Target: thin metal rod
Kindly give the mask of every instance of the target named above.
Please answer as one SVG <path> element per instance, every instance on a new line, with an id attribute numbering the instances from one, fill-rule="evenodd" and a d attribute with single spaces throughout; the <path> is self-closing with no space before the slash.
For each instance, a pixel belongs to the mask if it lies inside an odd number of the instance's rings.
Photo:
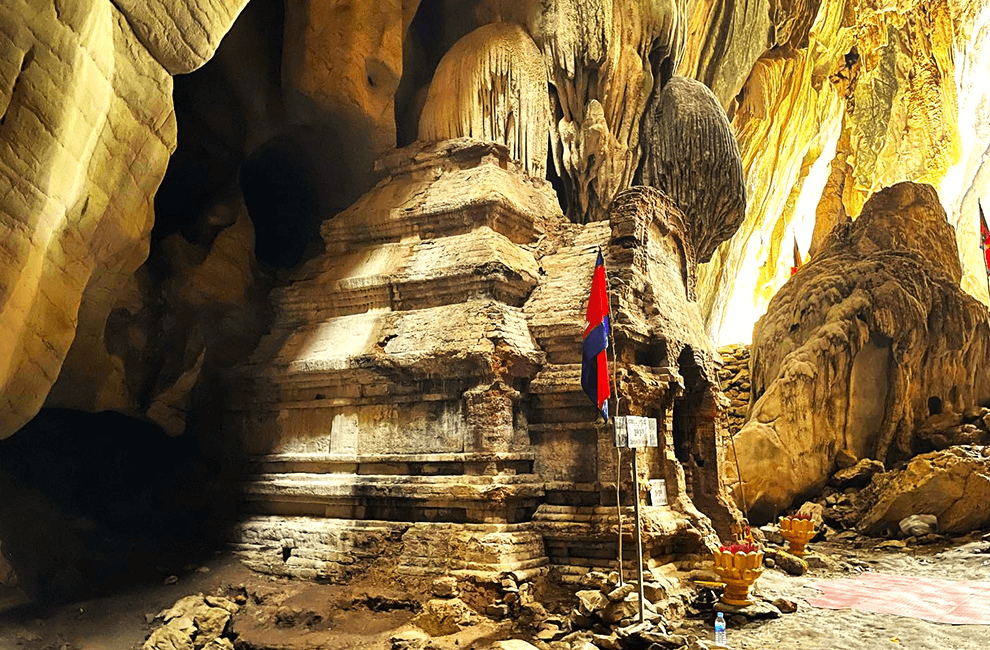
<path id="1" fill-rule="evenodd" d="M 637 544 L 637 563 L 639 598 L 639 623 L 644 622 L 644 602 L 645 598 L 644 593 L 642 541 L 642 536 L 640 510 L 640 504 L 637 461 L 638 449 L 632 447 L 633 459 L 632 465 L 635 506 L 635 525 Z"/>
<path id="2" fill-rule="evenodd" d="M 740 496 L 742 501 L 744 517 L 746 518 L 746 525 L 749 525 L 747 502 L 745 496 L 743 479 L 742 479 L 740 467 L 734 439 L 734 435 L 730 431 L 729 435 L 734 457 L 739 482 Z"/>
<path id="3" fill-rule="evenodd" d="M 623 568 L 623 548 L 622 541 L 623 531 L 620 492 L 621 460 L 621 447 L 616 446 L 617 458 L 615 492 L 616 490 L 618 526 L 618 577 L 619 575 L 618 586 L 624 585 Z M 613 429 L 614 427 L 614 418 L 613 420 Z"/>

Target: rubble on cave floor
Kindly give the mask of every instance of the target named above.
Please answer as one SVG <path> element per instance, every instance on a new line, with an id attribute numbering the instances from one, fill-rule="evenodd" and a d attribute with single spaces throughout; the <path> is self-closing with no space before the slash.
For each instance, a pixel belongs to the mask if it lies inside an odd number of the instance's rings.
<path id="1" fill-rule="evenodd" d="M 563 587 L 549 579 L 526 580 L 506 573 L 486 583 L 450 577 L 415 583 L 367 577 L 342 586 L 258 575 L 226 555 L 210 563 L 211 570 L 181 573 L 177 584 L 160 584 L 128 594 L 76 603 L 48 611 L 21 609 L 0 612 L 0 646 L 27 650 L 109 648 L 153 650 L 159 648 L 279 650 L 366 648 L 370 650 L 451 650 L 462 648 L 516 650 L 711 649 L 716 593 L 703 583 L 711 577 L 711 559 L 699 554 L 648 568 L 646 624 L 639 624 L 637 594 L 632 584 L 616 585 L 616 576 L 590 571 L 579 584 Z M 791 576 L 780 562 L 771 562 L 754 587 L 754 607 L 728 613 L 729 645 L 734 649 L 781 648 L 966 648 L 986 627 L 940 625 L 917 619 L 848 610 L 827 610 L 808 606 L 807 600 L 818 595 L 815 581 L 853 576 L 870 571 L 909 576 L 983 580 L 990 565 L 990 531 L 980 531 L 961 536 L 912 537 L 899 533 L 892 539 L 862 536 L 853 529 L 838 532 L 826 523 L 822 539 L 811 542 L 805 573 Z M 787 554 L 770 527 L 764 545 L 777 558 Z M 827 523 L 831 517 L 829 505 L 822 510 Z"/>

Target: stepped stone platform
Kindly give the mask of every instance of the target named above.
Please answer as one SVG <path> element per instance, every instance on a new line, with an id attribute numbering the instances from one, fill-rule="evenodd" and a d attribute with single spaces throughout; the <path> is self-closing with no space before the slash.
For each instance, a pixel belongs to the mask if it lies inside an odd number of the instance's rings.
<path id="1" fill-rule="evenodd" d="M 562 571 L 565 576 L 616 563 L 616 478 L 625 507 L 623 533 L 631 536 L 633 489 L 645 497 L 651 478 L 666 481 L 667 504 L 645 507 L 646 552 L 663 555 L 715 542 L 715 527 L 726 528 L 734 515 L 719 481 L 724 414 L 714 367 L 717 357 L 704 331 L 693 293 L 694 260 L 679 211 L 657 190 L 637 187 L 617 197 L 608 221 L 576 226 L 564 218 L 549 183 L 523 174 L 500 145 L 463 139 L 401 149 L 379 163 L 386 178 L 353 206 L 323 223 L 326 252 L 305 265 L 275 297 L 276 321 L 253 355 L 236 370 L 230 449 L 247 470 L 241 490 L 249 516 L 235 531 L 235 544 L 250 565 L 272 573 L 339 580 L 383 562 L 412 575 Z M 597 247 L 605 253 L 610 275 L 618 363 L 619 412 L 659 418 L 662 447 L 641 452 L 640 477 L 632 482 L 629 450 L 618 461 L 610 427 L 603 427 L 580 387 L 580 359 L 586 301 Z"/>

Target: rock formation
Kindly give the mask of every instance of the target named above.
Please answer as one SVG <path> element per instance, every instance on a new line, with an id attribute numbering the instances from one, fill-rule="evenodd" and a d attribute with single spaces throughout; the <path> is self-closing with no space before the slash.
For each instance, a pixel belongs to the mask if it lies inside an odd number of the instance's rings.
<path id="1" fill-rule="evenodd" d="M 679 60 L 684 46 L 686 23 L 686 7 L 683 1 L 645 4 L 634 0 L 599 2 L 592 0 L 566 0 L 546 5 L 544 11 L 531 13 L 527 25 L 545 56 L 553 90 L 555 122 L 551 141 L 556 168 L 566 187 L 569 201 L 568 214 L 575 222 L 601 220 L 616 193 L 630 186 L 639 163 L 640 123 L 651 93 L 660 88 Z"/>
<path id="2" fill-rule="evenodd" d="M 526 173 L 545 178 L 549 124 L 547 79 L 542 57 L 534 42 L 521 26 L 507 23 L 494 23 L 477 29 L 457 42 L 440 62 L 430 87 L 420 120 L 419 140 L 429 142 L 465 137 L 505 144 L 512 160 L 518 160 Z"/>
<path id="3" fill-rule="evenodd" d="M 703 84 L 692 79 L 673 77 L 660 92 L 654 94 L 643 121 L 643 156 L 638 183 L 660 188 L 671 198 L 688 219 L 688 228 L 699 262 L 707 262 L 720 244 L 735 233 L 743 219 L 746 205 L 744 181 L 739 151 L 729 123 L 714 94 Z"/>
<path id="4" fill-rule="evenodd" d="M 751 400 L 750 361 L 750 353 L 749 346 L 737 344 L 727 346 L 719 347 L 718 352 L 722 359 L 722 365 L 719 371 L 719 377 L 721 389 L 730 405 L 727 415 L 728 419 L 727 424 L 730 434 L 735 434 L 747 421 Z"/>
<path id="5" fill-rule="evenodd" d="M 877 491 L 876 500 L 859 521 L 858 529 L 869 534 L 880 534 L 886 529 L 894 529 L 903 519 L 916 514 L 935 515 L 939 532 L 959 534 L 981 529 L 990 524 L 990 513 L 986 506 L 990 497 L 990 447 L 953 447 L 946 450 L 920 455 L 911 460 L 904 470 L 891 477 Z"/>
<path id="6" fill-rule="evenodd" d="M 799 496 L 821 488 L 832 471 L 837 453 L 845 448 L 856 458 L 888 459 L 912 455 L 922 447 L 916 432 L 929 416 L 950 411 L 959 413 L 990 400 L 990 341 L 986 308 L 959 288 L 961 273 L 953 233 L 932 187 L 903 182 L 874 195 L 856 221 L 833 232 L 823 249 L 782 288 L 753 332 L 751 419 L 735 438 L 747 502 L 754 509 L 767 515 L 782 509 Z"/>
<path id="7" fill-rule="evenodd" d="M 596 541 L 612 526 L 607 489 L 619 472 L 574 380 L 587 247 L 603 246 L 614 274 L 622 389 L 652 408 L 668 433 L 663 451 L 651 452 L 642 476 L 666 480 L 672 508 L 654 513 L 652 548 L 712 533 L 698 510 L 724 531 L 731 514 L 718 489 L 724 397 L 717 394 L 716 355 L 708 339 L 747 341 L 756 317 L 790 276 L 792 240 L 814 259 L 786 286 L 759 330 L 753 360 L 754 421 L 742 435 L 772 458 L 793 434 L 804 441 L 785 492 L 753 484 L 761 503 L 778 505 L 825 479 L 838 452 L 883 458 L 982 442 L 971 418 L 941 429 L 941 420 L 985 403 L 985 315 L 957 289 L 985 296 L 975 205 L 990 176 L 987 69 L 990 5 L 984 0 L 865 2 L 689 2 L 480 0 L 466 4 L 426 0 L 250 0 L 57 0 L 51 3 L 0 0 L 0 438 L 8 438 L 45 407 L 123 413 L 219 447 L 246 443 L 248 463 L 268 478 L 249 483 L 256 515 L 273 517 L 244 534 L 273 567 L 329 535 L 345 553 L 374 557 L 379 541 L 403 535 L 410 557 L 447 557 L 432 518 L 461 526 L 466 545 L 492 542 L 470 561 L 482 567 L 505 542 L 508 556 L 574 568 L 609 555 Z M 938 186 L 949 226 L 926 191 L 897 190 L 925 228 L 860 215 L 877 192 L 904 180 Z M 684 90 L 706 106 L 704 120 L 677 131 L 668 107 Z M 729 163 L 717 191 L 685 191 L 712 181 L 701 131 L 719 143 L 715 162 Z M 738 424 L 746 390 L 740 371 L 723 380 Z M 305 475 L 315 467 L 342 474 L 317 490 Z M 668 177 L 671 144 L 695 162 Z M 360 456 L 358 426 L 386 458 Z M 293 537 L 276 517 L 309 516 Z M 630 189 L 638 170 L 661 190 Z M 733 133 L 743 172 L 725 159 Z M 726 242 L 738 219 L 743 188 L 749 200 L 741 226 Z M 318 518 L 361 520 L 346 530 Z M 783 405 L 806 406 L 799 423 Z M 334 452 L 356 460 L 298 457 Z M 851 259 L 866 279 L 844 276 Z M 491 142 L 450 145 L 460 135 Z"/>

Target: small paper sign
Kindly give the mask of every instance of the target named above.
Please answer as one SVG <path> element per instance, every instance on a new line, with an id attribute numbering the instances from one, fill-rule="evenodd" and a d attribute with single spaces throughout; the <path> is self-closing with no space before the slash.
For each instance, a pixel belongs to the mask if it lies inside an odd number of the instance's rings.
<path id="1" fill-rule="evenodd" d="M 667 506 L 667 494 L 665 480 L 663 479 L 652 479 L 648 482 L 650 483 L 650 504 L 653 506 Z"/>
<path id="2" fill-rule="evenodd" d="M 613 421 L 615 436 L 615 446 L 619 448 L 624 448 L 628 447 L 628 439 L 626 423 L 626 417 L 621 416 L 619 417 L 615 417 Z"/>

